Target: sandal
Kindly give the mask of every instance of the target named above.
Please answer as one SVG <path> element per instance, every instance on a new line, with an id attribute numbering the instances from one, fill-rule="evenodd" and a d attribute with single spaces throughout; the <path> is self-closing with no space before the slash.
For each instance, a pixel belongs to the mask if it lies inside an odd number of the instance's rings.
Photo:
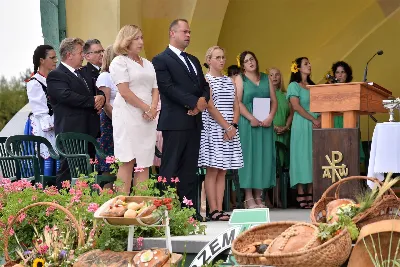
<path id="1" fill-rule="evenodd" d="M 220 213 L 224 216 L 228 217 L 230 220 L 231 215 L 224 211 L 220 211 Z"/>
<path id="2" fill-rule="evenodd" d="M 311 209 L 314 205 L 313 196 L 313 194 L 304 194 L 304 197 L 308 198 L 306 197 L 311 197 L 311 200 L 307 200 L 308 206 L 310 206 Z"/>
<path id="3" fill-rule="evenodd" d="M 220 211 L 216 210 L 215 210 L 209 214 L 209 217 L 211 221 L 227 221 L 229 220 L 229 217 L 227 215 Z M 224 217 L 225 217 L 225 219 L 221 219 Z M 216 216 L 214 215 L 219 214 Z M 226 218 L 227 216 L 228 218 Z"/>
<path id="4" fill-rule="evenodd" d="M 298 198 L 304 198 L 308 196 L 305 194 L 297 194 L 296 200 L 298 203 L 299 208 L 302 209 L 310 209 L 310 207 L 308 203 L 310 202 L 306 200 L 305 199 L 303 200 L 298 200 Z"/>
<path id="5" fill-rule="evenodd" d="M 252 200 L 254 201 L 254 198 L 250 198 L 246 200 L 244 200 L 244 205 L 246 209 L 251 209 L 258 208 L 258 205 L 257 204 L 251 205 L 249 205 L 246 203 Z"/>
<path id="6" fill-rule="evenodd" d="M 206 212 L 206 200 L 205 200 L 201 202 L 201 212 L 204 212 L 202 213 Z"/>
<path id="7" fill-rule="evenodd" d="M 263 203 L 262 205 L 262 200 L 263 200 L 260 196 L 259 198 L 255 198 L 255 200 L 260 200 L 261 202 L 261 204 L 257 204 L 258 208 L 266 208 L 267 206 L 266 207 Z"/>

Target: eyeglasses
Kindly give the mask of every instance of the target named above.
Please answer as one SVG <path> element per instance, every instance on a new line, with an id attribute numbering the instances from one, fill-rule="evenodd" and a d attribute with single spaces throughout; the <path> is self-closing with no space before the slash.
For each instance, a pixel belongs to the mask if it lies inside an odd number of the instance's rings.
<path id="1" fill-rule="evenodd" d="M 252 57 L 246 60 L 244 60 L 244 64 L 247 64 L 249 62 L 253 62 L 256 60 Z"/>
<path id="2" fill-rule="evenodd" d="M 87 52 L 87 54 L 91 54 L 91 53 L 95 54 L 99 54 L 104 53 L 104 50 L 99 50 L 95 51 Z"/>
<path id="3" fill-rule="evenodd" d="M 213 57 L 210 59 L 216 59 L 218 61 L 222 61 L 226 60 L 226 57 L 224 56 L 216 56 L 218 57 Z"/>

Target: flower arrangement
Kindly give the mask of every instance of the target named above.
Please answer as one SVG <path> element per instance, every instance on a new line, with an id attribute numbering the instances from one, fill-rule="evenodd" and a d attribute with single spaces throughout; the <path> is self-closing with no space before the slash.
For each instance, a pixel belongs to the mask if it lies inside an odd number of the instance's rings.
<path id="1" fill-rule="evenodd" d="M 127 246 L 128 228 L 115 227 L 94 219 L 94 212 L 103 204 L 119 194 L 114 190 L 102 188 L 94 183 L 96 171 L 87 178 L 81 176 L 72 187 L 68 180 L 62 184 L 63 189 L 59 190 L 53 186 L 45 187 L 39 183 L 33 185 L 24 179 L 12 182 L 8 179 L 0 179 L 0 235 L 4 235 L 7 224 L 13 220 L 15 215 L 22 209 L 35 202 L 54 202 L 68 209 L 77 220 L 85 235 L 86 245 L 80 249 L 69 249 L 77 245 L 75 239 L 72 238 L 75 234 L 70 223 L 66 220 L 65 214 L 52 207 L 45 208 L 41 207 L 34 207 L 19 216 L 9 233 L 8 251 L 12 251 L 11 258 L 30 263 L 36 266 L 43 265 L 43 261 L 48 266 L 56 266 L 51 264 L 62 255 L 66 254 L 62 265 L 57 266 L 68 266 L 82 253 L 88 248 L 108 249 L 115 251 L 125 251 Z M 169 214 L 171 235 L 181 235 L 204 234 L 206 227 L 192 217 L 197 213 L 193 208 L 189 207 L 182 208 L 174 186 L 166 186 L 167 179 L 162 177 L 152 178 L 134 187 L 132 195 L 155 196 L 162 198 L 162 209 L 168 210 Z M 141 248 L 143 237 L 160 237 L 165 235 L 163 227 L 136 227 L 135 234 L 137 247 Z M 114 167 L 115 173 L 120 163 L 115 158 L 107 158 Z M 63 243 L 59 243 L 45 240 L 53 240 L 57 232 L 58 237 L 63 236 Z M 40 255 L 42 251 L 39 242 L 43 242 L 47 245 L 46 253 Z M 4 251 L 4 244 L 0 242 L 0 256 Z M 173 178 L 172 182 L 176 184 L 180 178 Z M 118 187 L 122 182 L 116 181 L 114 186 Z M 36 229 L 44 229 L 43 233 L 39 233 Z M 139 167 L 135 171 L 139 172 L 144 170 Z M 31 240 L 42 240 L 35 243 Z M 185 200 L 190 204 L 192 200 Z M 54 227 L 58 231 L 53 231 Z"/>
<path id="2" fill-rule="evenodd" d="M 298 71 L 298 66 L 296 62 L 294 61 L 293 60 L 291 67 L 291 72 L 293 73 L 297 73 Z"/>

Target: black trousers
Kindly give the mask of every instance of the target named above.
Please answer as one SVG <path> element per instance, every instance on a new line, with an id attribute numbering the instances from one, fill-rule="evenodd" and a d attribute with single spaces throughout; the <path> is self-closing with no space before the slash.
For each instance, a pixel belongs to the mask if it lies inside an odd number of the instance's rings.
<path id="1" fill-rule="evenodd" d="M 160 171 L 160 175 L 167 178 L 168 182 L 170 183 L 172 177 L 178 177 L 180 181 L 177 186 L 178 188 L 178 195 L 182 204 L 183 197 L 185 197 L 193 202 L 193 208 L 197 207 L 198 195 L 197 197 L 198 183 L 198 179 L 197 175 L 199 151 L 200 147 L 201 129 L 192 129 L 194 130 L 171 131 L 162 131 L 163 139 L 163 144 Z M 183 203 L 182 206 L 186 206 Z"/>

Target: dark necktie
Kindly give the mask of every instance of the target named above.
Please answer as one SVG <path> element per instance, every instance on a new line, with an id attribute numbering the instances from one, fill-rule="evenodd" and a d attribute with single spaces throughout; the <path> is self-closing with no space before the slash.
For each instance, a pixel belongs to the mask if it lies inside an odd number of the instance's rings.
<path id="1" fill-rule="evenodd" d="M 83 81 L 88 91 L 90 92 L 90 90 L 86 82 L 86 81 L 81 75 L 78 70 L 73 71 L 77 74 L 77 77 Z"/>
<path id="2" fill-rule="evenodd" d="M 190 61 L 189 60 L 186 52 L 181 52 L 181 54 L 184 58 L 187 65 L 189 69 L 189 71 L 193 78 L 197 79 L 197 76 L 195 71 Z"/>

